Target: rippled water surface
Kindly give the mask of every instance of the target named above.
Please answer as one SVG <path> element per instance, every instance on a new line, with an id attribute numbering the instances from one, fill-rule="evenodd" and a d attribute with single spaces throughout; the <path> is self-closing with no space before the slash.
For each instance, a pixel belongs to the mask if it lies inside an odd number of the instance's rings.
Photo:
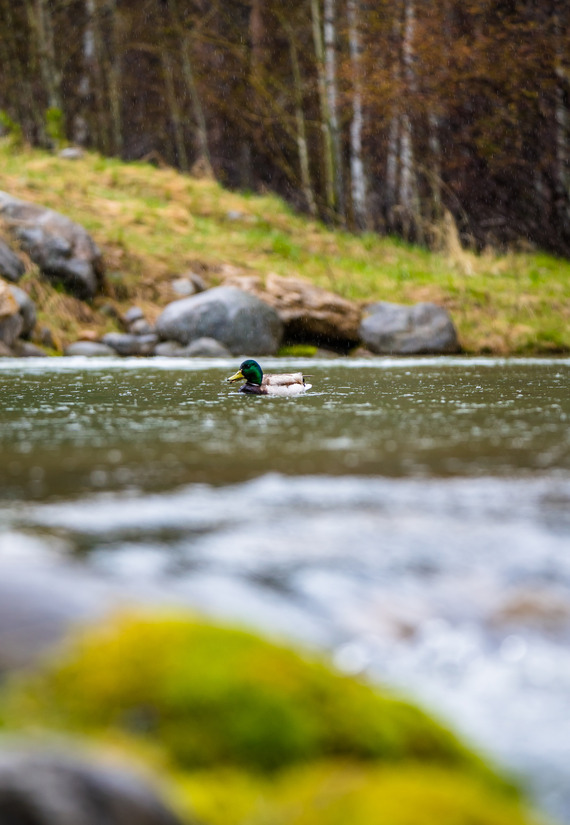
<path id="1" fill-rule="evenodd" d="M 196 361 L 80 361 L 53 359 L 48 362 L 0 362 L 0 643 L 3 604 L 30 617 L 45 593 L 56 594 L 58 608 L 42 619 L 47 629 L 61 618 L 87 616 L 125 599 L 188 604 L 214 616 L 234 620 L 329 651 L 340 668 L 394 684 L 437 711 L 489 752 L 525 776 L 545 806 L 570 823 L 570 360 L 426 359 L 289 363 L 312 374 L 313 390 L 300 399 L 245 397 L 224 382 L 237 363 Z"/>

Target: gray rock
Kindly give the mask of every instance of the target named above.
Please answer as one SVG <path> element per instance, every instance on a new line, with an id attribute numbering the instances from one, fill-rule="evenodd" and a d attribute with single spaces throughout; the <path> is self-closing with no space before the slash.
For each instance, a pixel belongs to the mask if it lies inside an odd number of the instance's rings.
<path id="1" fill-rule="evenodd" d="M 22 318 L 23 324 L 22 330 L 20 334 L 23 337 L 28 337 L 34 329 L 36 322 L 36 311 L 34 303 L 26 292 L 17 286 L 8 285 L 8 289 L 12 294 L 18 305 L 20 314 Z"/>
<path id="2" fill-rule="evenodd" d="M 0 339 L 0 358 L 9 357 L 14 357 L 14 354 L 10 348 L 4 343 Z"/>
<path id="3" fill-rule="evenodd" d="M 154 347 L 154 355 L 161 357 L 187 357 L 187 347 L 186 347 L 175 341 L 161 341 Z"/>
<path id="4" fill-rule="evenodd" d="M 12 292 L 13 287 L 0 279 L 0 342 L 10 349 L 21 334 L 23 329 L 24 324 L 22 316 L 20 312 L 18 303 Z"/>
<path id="5" fill-rule="evenodd" d="M 282 339 L 283 325 L 276 311 L 260 299 L 237 288 L 223 286 L 211 289 L 199 294 L 173 302 L 167 306 L 157 320 L 156 329 L 162 339 L 175 340 L 184 345 L 203 337 L 212 338 L 224 345 L 234 355 L 245 353 L 252 355 L 275 354 Z"/>
<path id="6" fill-rule="evenodd" d="M 113 349 L 121 356 L 145 356 L 153 354 L 158 338 L 155 334 L 143 335 L 136 335 L 129 333 L 121 333 L 111 332 L 103 336 L 102 342 Z"/>
<path id="7" fill-rule="evenodd" d="M 85 155 L 85 153 L 81 147 L 75 146 L 71 146 L 63 149 L 59 151 L 58 156 L 63 159 L 72 160 L 77 160 L 82 159 Z"/>
<path id="8" fill-rule="evenodd" d="M 171 282 L 171 287 L 174 292 L 181 296 L 189 296 L 206 290 L 206 285 L 202 277 L 199 274 L 189 271 Z"/>
<path id="9" fill-rule="evenodd" d="M 145 335 L 149 335 L 154 333 L 154 329 L 150 323 L 144 318 L 141 318 L 136 320 L 129 325 L 129 333 L 140 336 Z"/>
<path id="10" fill-rule="evenodd" d="M 42 749 L 33 751 L 29 749 L 12 747 L 0 751 L 0 821 L 5 825 L 108 825 L 180 825 L 180 821 L 167 807 L 147 781 L 123 765 L 105 763 L 85 758 L 80 752 Z"/>
<path id="11" fill-rule="evenodd" d="M 43 358 L 48 356 L 41 348 L 30 342 L 20 340 L 15 343 L 13 348 L 15 356 L 20 358 L 35 357 Z"/>
<path id="12" fill-rule="evenodd" d="M 0 317 L 0 342 L 9 348 L 13 346 L 20 335 L 23 327 L 23 322 L 21 317 L 18 313 L 7 317 Z"/>
<path id="13" fill-rule="evenodd" d="M 461 350 L 454 325 L 447 311 L 432 303 L 421 303 L 410 306 L 406 306 L 384 302 L 379 302 L 368 306 L 360 326 L 360 335 L 363 342 L 369 350 L 377 354 L 395 354 L 399 355 L 456 353 Z"/>
<path id="14" fill-rule="evenodd" d="M 102 343 L 87 341 L 76 341 L 65 348 L 64 355 L 69 356 L 100 357 L 117 357 L 117 353 L 113 348 Z"/>
<path id="15" fill-rule="evenodd" d="M 23 262 L 0 237 L 0 276 L 15 283 L 22 277 L 25 271 L 25 267 Z"/>
<path id="16" fill-rule="evenodd" d="M 185 349 L 188 356 L 193 357 L 227 357 L 232 354 L 218 341 L 212 338 L 206 337 L 202 337 L 191 342 Z"/>
<path id="17" fill-rule="evenodd" d="M 14 198 L 5 192 L 0 192 L 0 216 L 6 223 L 7 227 L 33 261 L 49 279 L 61 283 L 72 293 L 82 299 L 91 299 L 103 285 L 103 265 L 100 251 L 85 229 L 68 218 L 52 210 Z"/>
<path id="18" fill-rule="evenodd" d="M 124 313 L 123 320 L 125 325 L 129 326 L 140 319 L 144 319 L 144 313 L 140 308 L 136 306 L 132 306 Z"/>

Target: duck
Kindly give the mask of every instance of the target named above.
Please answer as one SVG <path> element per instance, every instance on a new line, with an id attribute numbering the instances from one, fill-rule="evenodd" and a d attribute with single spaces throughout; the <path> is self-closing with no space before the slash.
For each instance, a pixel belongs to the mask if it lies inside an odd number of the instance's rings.
<path id="1" fill-rule="evenodd" d="M 244 360 L 236 373 L 227 379 L 228 383 L 240 380 L 245 380 L 239 391 L 247 394 L 285 396 L 290 395 L 297 395 L 305 392 L 313 386 L 305 382 L 302 372 L 279 374 L 264 374 L 259 363 L 252 359 Z"/>

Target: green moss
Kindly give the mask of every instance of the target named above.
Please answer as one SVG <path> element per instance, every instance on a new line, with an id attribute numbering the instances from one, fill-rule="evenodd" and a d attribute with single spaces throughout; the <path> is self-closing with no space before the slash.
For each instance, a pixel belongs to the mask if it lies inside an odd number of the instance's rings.
<path id="1" fill-rule="evenodd" d="M 413 705 L 376 691 L 357 680 L 340 675 L 320 662 L 311 660 L 245 632 L 221 628 L 180 615 L 160 617 L 124 616 L 76 639 L 64 656 L 14 687 L 8 700 L 10 718 L 71 731 L 92 732 L 116 729 L 161 744 L 175 764 L 186 767 L 231 764 L 258 770 L 273 770 L 293 763 L 331 757 L 393 761 L 414 760 L 458 766 L 484 774 L 492 774 L 449 732 Z"/>
<path id="2" fill-rule="evenodd" d="M 285 345 L 279 348 L 277 355 L 280 357 L 301 358 L 314 357 L 318 351 L 318 347 L 307 344 L 295 344 L 291 345 Z"/>

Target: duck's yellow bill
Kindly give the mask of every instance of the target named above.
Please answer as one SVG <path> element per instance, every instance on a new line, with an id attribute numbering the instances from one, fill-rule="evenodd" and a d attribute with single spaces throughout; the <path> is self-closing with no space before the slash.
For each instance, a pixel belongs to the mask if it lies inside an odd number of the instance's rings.
<path id="1" fill-rule="evenodd" d="M 229 382 L 233 382 L 241 379 L 245 381 L 245 379 L 240 369 L 234 375 L 226 379 Z"/>

